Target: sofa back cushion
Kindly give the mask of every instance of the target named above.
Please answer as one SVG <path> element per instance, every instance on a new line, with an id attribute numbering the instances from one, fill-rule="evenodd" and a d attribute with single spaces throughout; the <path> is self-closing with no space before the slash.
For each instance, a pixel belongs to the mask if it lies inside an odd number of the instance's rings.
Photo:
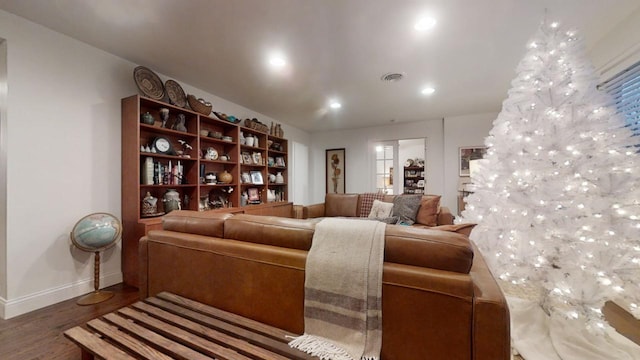
<path id="1" fill-rule="evenodd" d="M 225 220 L 233 216 L 229 213 L 211 212 L 202 212 L 183 210 L 174 210 L 162 218 L 163 229 L 165 230 L 216 237 L 223 237 L 224 231 Z"/>
<path id="2" fill-rule="evenodd" d="M 409 226 L 387 226 L 385 234 L 385 262 L 389 262 L 462 273 L 469 273 L 473 263 L 474 253 L 473 247 L 467 236 L 448 231 L 434 230 Z"/>
<path id="3" fill-rule="evenodd" d="M 224 228 L 224 238 L 275 246 L 303 250 L 310 250 L 315 224 L 322 219 L 295 219 L 271 216 L 267 216 L 243 214 L 238 214 L 227 219 Z"/>
<path id="4" fill-rule="evenodd" d="M 385 246 L 384 257 L 386 262 L 390 262 L 461 273 L 468 273 L 473 261 L 473 250 L 468 237 L 451 232 L 416 228 L 405 226 L 387 226 L 385 234 Z M 316 224 L 323 219 L 293 219 L 258 215 L 238 214 L 227 219 L 224 228 L 225 238 L 229 239 L 308 251 L 310 249 Z"/>
<path id="5" fill-rule="evenodd" d="M 331 193 L 325 195 L 325 217 L 357 217 L 358 215 L 357 209 L 358 211 L 359 194 L 329 194 Z"/>

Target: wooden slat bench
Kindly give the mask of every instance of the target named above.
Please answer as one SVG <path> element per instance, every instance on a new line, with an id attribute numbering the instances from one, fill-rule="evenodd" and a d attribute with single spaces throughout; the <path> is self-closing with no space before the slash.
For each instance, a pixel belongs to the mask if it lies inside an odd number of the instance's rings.
<path id="1" fill-rule="evenodd" d="M 90 321 L 84 326 L 77 326 L 64 332 L 65 336 L 78 345 L 82 352 L 82 359 L 205 359 L 254 359 L 275 360 L 282 359 L 311 360 L 316 358 L 289 347 L 287 336 L 297 336 L 289 332 L 169 293 L 165 292 Z"/>

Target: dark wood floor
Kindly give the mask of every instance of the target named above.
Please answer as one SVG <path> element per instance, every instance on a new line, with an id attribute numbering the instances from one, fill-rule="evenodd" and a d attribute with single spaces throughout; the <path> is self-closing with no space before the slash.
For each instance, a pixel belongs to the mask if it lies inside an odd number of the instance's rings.
<path id="1" fill-rule="evenodd" d="M 119 284 L 105 289 L 115 292 L 115 296 L 109 300 L 99 304 L 86 306 L 80 306 L 75 303 L 76 299 L 66 301 L 7 320 L 0 320 L 0 359 L 6 360 L 57 359 L 80 359 L 80 350 L 76 345 L 64 337 L 63 331 L 72 327 L 83 324 L 92 319 L 132 303 L 138 300 L 138 290 L 132 287 Z"/>
<path id="2" fill-rule="evenodd" d="M 88 306 L 78 306 L 75 298 L 7 320 L 0 319 L 0 359 L 7 360 L 58 359 L 80 359 L 80 350 L 76 345 L 64 337 L 63 332 L 68 329 L 86 322 L 99 316 L 113 311 L 139 300 L 137 288 L 118 284 L 103 290 L 115 291 L 115 296 L 111 299 L 99 304 Z M 613 304 L 608 303 L 603 310 L 610 323 L 621 333 L 640 345 L 640 321 Z"/>

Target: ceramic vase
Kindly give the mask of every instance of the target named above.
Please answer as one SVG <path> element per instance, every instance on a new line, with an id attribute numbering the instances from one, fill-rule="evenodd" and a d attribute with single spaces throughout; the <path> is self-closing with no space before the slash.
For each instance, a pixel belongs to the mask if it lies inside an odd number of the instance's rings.
<path id="1" fill-rule="evenodd" d="M 174 189 L 168 189 L 166 193 L 164 195 L 163 200 L 165 212 L 168 213 L 174 210 L 179 210 L 181 209 L 180 198 L 180 194 Z"/>
<path id="2" fill-rule="evenodd" d="M 152 196 L 149 191 L 148 193 L 147 191 L 145 198 L 143 199 L 142 206 L 142 216 L 152 216 L 157 215 L 158 212 L 157 207 L 157 198 Z"/>
<path id="3" fill-rule="evenodd" d="M 143 113 L 145 114 L 141 114 L 141 121 L 145 124 L 149 125 L 153 125 L 155 120 L 154 120 L 153 116 L 148 112 Z"/>
<path id="4" fill-rule="evenodd" d="M 220 174 L 219 174 L 218 178 L 221 183 L 228 184 L 232 182 L 233 180 L 233 176 L 225 170 Z"/>
<path id="5" fill-rule="evenodd" d="M 166 124 L 169 117 L 169 109 L 167 108 L 161 108 L 159 111 L 160 117 L 162 121 L 161 127 L 164 128 L 166 128 Z"/>
<path id="6" fill-rule="evenodd" d="M 267 192 L 267 202 L 275 202 L 276 198 L 275 191 L 275 189 L 268 189 Z"/>
<path id="7" fill-rule="evenodd" d="M 282 174 L 282 172 L 278 172 L 276 176 L 275 183 L 278 184 L 283 184 L 284 182 L 284 178 Z"/>

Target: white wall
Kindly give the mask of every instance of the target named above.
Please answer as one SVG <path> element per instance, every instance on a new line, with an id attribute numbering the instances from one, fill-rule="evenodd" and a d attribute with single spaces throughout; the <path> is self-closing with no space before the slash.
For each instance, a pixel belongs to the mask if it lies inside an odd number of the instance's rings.
<path id="1" fill-rule="evenodd" d="M 311 162 L 312 166 L 312 181 L 313 187 L 311 203 L 323 202 L 325 191 L 325 173 L 324 158 L 326 149 L 346 147 L 346 191 L 350 193 L 370 192 L 375 191 L 374 174 L 374 153 L 373 144 L 378 141 L 403 139 L 426 138 L 426 192 L 430 194 L 442 194 L 442 206 L 447 206 L 453 213 L 457 212 L 457 189 L 459 180 L 458 165 L 458 155 L 459 147 L 466 146 L 482 145 L 492 126 L 493 120 L 497 117 L 497 113 L 484 113 L 434 120 L 410 123 L 403 123 L 390 126 L 372 127 L 363 129 L 317 133 L 312 134 Z M 400 155 L 402 164 L 405 159 Z"/>
<path id="2" fill-rule="evenodd" d="M 7 185 L 6 180 L 7 176 L 6 171 L 7 158 L 6 149 L 6 120 L 7 86 L 7 44 L 5 40 L 0 37 L 0 280 L 6 279 L 7 252 L 6 211 L 6 195 Z M 0 301 L 7 298 L 7 290 L 6 281 L 0 281 Z"/>
<path id="3" fill-rule="evenodd" d="M 419 158 L 424 159 L 426 150 L 424 137 L 417 139 L 413 139 L 399 140 L 398 143 L 399 148 L 398 153 L 398 157 L 400 166 L 403 167 L 407 159 L 414 159 Z"/>
<path id="4" fill-rule="evenodd" d="M 289 169 L 289 184 L 291 199 L 295 204 L 308 204 L 310 196 L 309 171 L 309 147 L 305 144 L 293 141 L 289 143 L 292 153 L 289 160 L 292 164 Z"/>
<path id="5" fill-rule="evenodd" d="M 375 191 L 375 169 L 374 165 L 375 151 L 373 144 L 380 141 L 420 138 L 426 138 L 427 148 L 427 159 L 430 169 L 427 173 L 427 192 L 437 194 L 442 192 L 444 187 L 443 173 L 438 170 L 442 168 L 443 127 L 440 119 L 368 128 L 314 133 L 312 133 L 310 155 L 312 189 L 310 199 L 310 203 L 324 202 L 325 190 L 325 149 L 340 148 L 345 148 L 346 152 L 345 170 L 346 192 L 351 193 L 370 192 Z"/>
<path id="6" fill-rule="evenodd" d="M 608 79 L 640 60 L 640 6 L 635 11 L 629 14 L 627 18 L 618 24 L 607 34 L 600 39 L 589 51 L 589 55 L 600 76 L 603 81 Z"/>
<path id="7" fill-rule="evenodd" d="M 7 140 L 1 151 L 7 154 L 6 169 L 6 214 L 0 221 L 6 221 L 6 252 L 0 261 L 6 272 L 0 281 L 7 288 L 0 296 L 0 316 L 7 318 L 88 292 L 93 291 L 93 255 L 71 247 L 68 234 L 77 220 L 88 213 L 104 211 L 120 217 L 120 148 L 121 98 L 138 93 L 132 75 L 135 64 L 0 10 L 0 38 L 6 39 L 8 76 L 7 116 L 0 119 Z M 255 117 L 268 124 L 272 119 L 182 83 L 185 91 L 210 100 L 218 110 L 241 117 Z M 118 245 L 102 254 L 101 285 L 107 286 L 121 281 L 121 249 Z M 283 124 L 286 138 L 308 144 L 309 134 Z"/>
<path id="8" fill-rule="evenodd" d="M 461 179 L 459 176 L 459 147 L 484 146 L 484 140 L 488 135 L 493 126 L 493 121 L 497 118 L 497 113 L 485 113 L 483 114 L 477 114 L 446 118 L 444 125 L 444 175 L 446 180 L 444 190 L 442 194 L 442 203 L 447 205 L 454 214 L 457 214 L 457 199 L 459 183 Z"/>

